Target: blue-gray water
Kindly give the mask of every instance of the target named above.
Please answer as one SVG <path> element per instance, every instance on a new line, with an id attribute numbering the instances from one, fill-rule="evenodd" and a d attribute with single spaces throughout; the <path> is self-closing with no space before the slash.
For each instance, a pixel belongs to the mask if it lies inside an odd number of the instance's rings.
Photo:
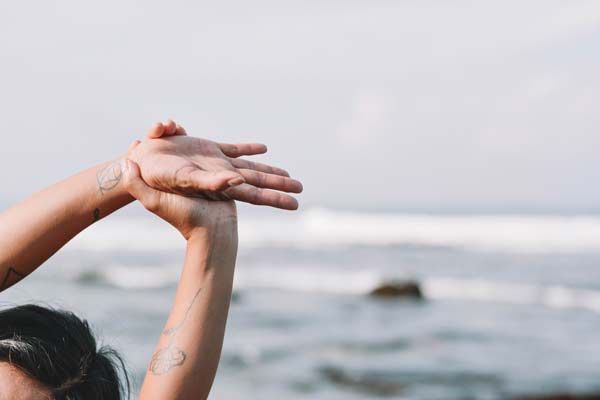
<path id="1" fill-rule="evenodd" d="M 323 210 L 314 210 L 299 214 L 276 214 L 268 218 L 240 215 L 240 250 L 236 272 L 235 295 L 231 308 L 221 363 L 211 397 L 215 399 L 501 399 L 537 393 L 600 391 L 600 216 L 489 215 L 461 216 L 339 213 Z M 113 345 L 123 353 L 138 387 L 170 307 L 183 257 L 183 243 L 171 228 L 154 218 L 116 216 L 89 229 L 28 279 L 0 296 L 2 306 L 28 301 L 41 301 L 74 310 L 89 320 L 106 343 Z M 370 299 L 367 293 L 383 281 L 408 279 L 419 281 L 426 297 L 424 301 Z"/>

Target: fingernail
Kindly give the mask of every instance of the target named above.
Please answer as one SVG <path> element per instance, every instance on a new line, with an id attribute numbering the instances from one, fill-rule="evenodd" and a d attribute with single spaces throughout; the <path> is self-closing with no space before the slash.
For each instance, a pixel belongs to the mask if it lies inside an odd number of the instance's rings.
<path id="1" fill-rule="evenodd" d="M 241 177 L 237 177 L 228 181 L 228 185 L 231 187 L 237 186 L 245 182 L 243 178 Z"/>

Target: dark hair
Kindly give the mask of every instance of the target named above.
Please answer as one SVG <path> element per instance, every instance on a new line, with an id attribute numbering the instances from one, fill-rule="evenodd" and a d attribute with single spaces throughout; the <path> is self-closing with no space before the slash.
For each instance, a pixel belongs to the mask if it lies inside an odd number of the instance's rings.
<path id="1" fill-rule="evenodd" d="M 0 362 L 7 362 L 47 388 L 56 400 L 120 400 L 129 397 L 130 384 L 123 361 L 115 351 L 108 347 L 97 348 L 96 341 L 87 322 L 70 312 L 30 304 L 15 307 L 0 311 Z M 124 375 L 124 384 L 120 380 L 119 372 Z"/>

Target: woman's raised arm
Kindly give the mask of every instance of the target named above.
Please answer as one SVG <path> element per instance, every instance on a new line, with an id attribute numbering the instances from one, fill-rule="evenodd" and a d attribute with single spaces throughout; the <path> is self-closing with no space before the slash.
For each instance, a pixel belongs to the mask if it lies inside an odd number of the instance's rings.
<path id="1" fill-rule="evenodd" d="M 186 257 L 172 309 L 149 365 L 139 398 L 143 400 L 194 399 L 206 399 L 218 367 L 231 295 L 237 248 L 237 221 L 235 205 L 232 201 L 212 201 L 189 198 L 157 191 L 147 186 L 140 176 L 139 168 L 132 163 L 125 173 L 125 187 L 147 208 L 177 228 L 187 242 Z"/>
<path id="2" fill-rule="evenodd" d="M 282 192 L 300 193 L 303 185 L 293 179 L 282 169 L 239 158 L 240 156 L 266 153 L 266 145 L 250 143 L 234 145 L 218 143 L 205 139 L 188 137 L 183 129 L 170 120 L 165 124 L 157 124 L 150 130 L 147 141 L 137 142 L 128 156 L 140 166 L 143 179 L 152 187 L 161 191 L 193 196 L 201 196 L 213 199 L 232 199 L 286 209 L 296 209 L 298 204 L 294 198 Z M 40 192 L 0 214 L 0 292 L 29 274 L 86 227 L 132 201 L 132 197 L 123 189 L 121 157 L 75 175 Z"/>
<path id="3" fill-rule="evenodd" d="M 121 180 L 122 176 L 119 157 L 89 169 L 49 187 L 39 192 L 0 214 L 0 291 L 6 289 L 29 274 L 86 227 L 134 200 L 123 187 Z"/>

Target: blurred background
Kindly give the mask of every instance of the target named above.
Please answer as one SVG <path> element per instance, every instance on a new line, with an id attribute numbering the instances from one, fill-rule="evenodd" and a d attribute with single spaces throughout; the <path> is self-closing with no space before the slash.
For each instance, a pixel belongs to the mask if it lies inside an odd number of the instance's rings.
<path id="1" fill-rule="evenodd" d="M 212 399 L 515 399 L 563 393 L 582 394 L 600 392 L 600 161 L 600 74 L 600 3 L 595 1 L 504 1 L 500 2 L 359 0 L 283 1 L 85 1 L 0 2 L 0 102 L 3 129 L 0 155 L 0 209 L 74 172 L 120 155 L 156 121 L 172 117 L 196 136 L 231 142 L 256 141 L 267 143 L 271 151 L 260 160 L 282 166 L 305 183 L 299 213 L 240 206 L 240 245 L 234 295 L 220 368 L 212 393 Z M 133 205 L 89 228 L 22 284 L 0 295 L 2 307 L 33 300 L 71 309 L 88 318 L 103 339 L 123 353 L 138 387 L 172 302 L 185 245 L 170 227 Z"/>

